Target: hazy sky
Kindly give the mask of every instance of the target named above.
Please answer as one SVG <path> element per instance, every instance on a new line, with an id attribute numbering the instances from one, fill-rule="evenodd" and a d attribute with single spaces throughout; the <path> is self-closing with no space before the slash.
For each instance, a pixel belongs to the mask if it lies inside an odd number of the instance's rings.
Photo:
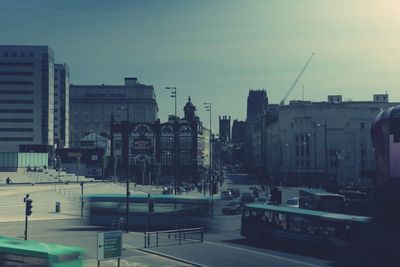
<path id="1" fill-rule="evenodd" d="M 72 84 L 122 84 L 125 76 L 138 77 L 140 82 L 154 85 L 160 110 L 159 117 L 164 121 L 174 110 L 173 102 L 164 86 L 176 86 L 178 90 L 178 110 L 182 109 L 187 97 L 191 96 L 201 118 L 208 126 L 208 115 L 202 106 L 203 102 L 213 102 L 213 126 L 217 126 L 217 115 L 230 115 L 234 118 L 245 119 L 246 99 L 249 89 L 266 88 L 270 103 L 279 103 L 313 51 L 316 55 L 288 100 L 302 99 L 302 86 L 306 100 L 325 100 L 328 94 L 342 94 L 345 100 L 371 100 L 374 93 L 389 93 L 391 101 L 400 101 L 400 2 L 395 0 L 331 0 L 287 0 L 211 0 L 207 1 L 195 0 L 92 0 L 0 0 L 0 44 L 23 44 L 48 45 L 54 50 L 57 63 L 66 62 L 70 67 Z"/>

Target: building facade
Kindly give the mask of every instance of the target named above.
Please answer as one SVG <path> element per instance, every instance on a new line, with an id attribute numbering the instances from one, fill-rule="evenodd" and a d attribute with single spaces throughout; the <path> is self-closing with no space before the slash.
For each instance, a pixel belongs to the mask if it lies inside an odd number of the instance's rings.
<path id="1" fill-rule="evenodd" d="M 231 117 L 229 116 L 219 116 L 219 140 L 222 142 L 230 142 L 231 138 Z"/>
<path id="2" fill-rule="evenodd" d="M 174 183 L 189 182 L 195 182 L 202 179 L 201 174 L 204 169 L 208 167 L 209 157 L 209 130 L 204 128 L 196 114 L 196 109 L 190 98 L 184 108 L 185 115 L 183 119 L 171 115 L 167 122 L 162 123 L 158 120 L 154 122 L 111 121 L 111 155 L 109 169 L 116 175 L 121 177 L 128 178 L 142 184 Z"/>
<path id="3" fill-rule="evenodd" d="M 244 145 L 246 138 L 246 122 L 244 121 L 240 121 L 236 119 L 233 121 L 232 130 L 232 142 L 237 143 L 243 143 Z"/>
<path id="4" fill-rule="evenodd" d="M 115 121 L 120 121 L 127 120 L 133 123 L 138 122 L 154 123 L 158 117 L 158 107 L 153 86 L 141 84 L 137 80 L 137 78 L 125 78 L 125 85 L 70 85 L 70 147 L 78 147 L 79 139 L 87 133 L 95 131 L 100 134 L 106 134 L 108 137 L 110 133 L 110 122 L 111 114 L 114 114 Z"/>
<path id="5" fill-rule="evenodd" d="M 67 148 L 69 145 L 69 90 L 70 81 L 69 72 L 69 68 L 67 64 L 55 64 L 54 71 L 54 143 L 57 148 Z"/>
<path id="6" fill-rule="evenodd" d="M 399 103 L 389 103 L 387 94 L 375 95 L 372 101 L 362 101 L 342 102 L 342 96 L 329 96 L 327 102 L 292 101 L 289 105 L 280 107 L 278 120 L 268 124 L 266 132 L 266 157 L 267 175 L 271 176 L 275 181 L 293 185 L 334 186 L 352 183 L 362 186 L 368 186 L 375 174 L 375 159 L 370 136 L 371 124 L 381 110 Z"/>
<path id="7" fill-rule="evenodd" d="M 21 145 L 34 146 L 52 146 L 54 141 L 54 52 L 47 46 L 0 45 L 0 150 L 8 152 L 18 152 Z"/>

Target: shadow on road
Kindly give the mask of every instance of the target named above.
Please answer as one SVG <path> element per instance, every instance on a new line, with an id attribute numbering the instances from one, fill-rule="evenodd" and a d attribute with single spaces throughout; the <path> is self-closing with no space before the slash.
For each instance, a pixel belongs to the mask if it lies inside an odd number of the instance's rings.
<path id="1" fill-rule="evenodd" d="M 317 258 L 330 261 L 334 260 L 334 255 L 330 252 L 314 246 L 299 246 L 291 245 L 276 243 L 269 243 L 250 240 L 243 238 L 239 239 L 226 240 L 222 241 L 225 242 L 248 247 L 253 247 L 263 249 L 267 249 L 275 252 L 295 254 L 296 255 L 310 257 Z"/>

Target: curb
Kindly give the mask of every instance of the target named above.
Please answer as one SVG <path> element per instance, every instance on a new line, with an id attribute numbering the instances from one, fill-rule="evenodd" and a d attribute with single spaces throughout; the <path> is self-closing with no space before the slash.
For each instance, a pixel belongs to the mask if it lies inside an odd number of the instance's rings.
<path id="1" fill-rule="evenodd" d="M 162 253 L 151 250 L 146 249 L 142 248 L 137 248 L 137 250 L 151 254 L 153 254 L 162 257 L 187 264 L 189 264 L 193 266 L 200 267 L 206 267 L 206 265 L 202 265 L 198 263 L 193 262 L 180 258 L 169 255 Z"/>

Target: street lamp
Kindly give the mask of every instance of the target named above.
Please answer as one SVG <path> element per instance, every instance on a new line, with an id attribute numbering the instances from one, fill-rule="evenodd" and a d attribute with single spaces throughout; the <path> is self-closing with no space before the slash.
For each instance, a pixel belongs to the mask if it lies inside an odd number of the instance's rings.
<path id="1" fill-rule="evenodd" d="M 125 158 L 125 165 L 126 185 L 126 232 L 129 232 L 129 198 L 130 194 L 129 187 L 129 106 L 127 103 L 126 107 L 118 107 L 117 110 L 121 111 L 126 110 L 127 114 L 127 117 L 126 126 L 124 130 L 122 144 L 123 142 L 122 146 L 123 148 L 126 144 L 127 145 L 128 153 L 127 152 L 128 158 Z"/>
<path id="2" fill-rule="evenodd" d="M 209 113 L 210 126 L 209 145 L 209 173 L 210 191 L 210 196 L 212 196 L 212 183 L 211 179 L 212 163 L 212 144 L 211 140 L 212 132 L 212 104 L 209 102 L 205 102 L 207 103 L 203 103 L 204 107 Z"/>
<path id="3" fill-rule="evenodd" d="M 328 165 L 328 140 L 327 142 L 328 137 L 327 126 L 326 120 L 325 118 L 325 123 L 323 125 L 317 122 L 314 125 L 317 127 L 324 127 L 325 143 L 325 173 L 326 177 L 325 186 L 327 189 L 329 182 Z"/>
<path id="4" fill-rule="evenodd" d="M 176 87 L 165 87 L 166 90 L 172 90 L 171 93 L 170 97 L 173 98 L 175 98 L 175 119 L 177 115 L 177 94 Z"/>
<path id="5" fill-rule="evenodd" d="M 174 122 L 174 155 L 173 160 L 174 160 L 173 164 L 174 164 L 174 188 L 175 196 L 177 193 L 177 176 L 178 169 L 177 171 L 178 159 L 178 147 L 177 149 L 178 143 L 178 132 L 177 127 L 178 123 L 177 116 L 177 94 L 176 87 L 165 87 L 166 90 L 172 90 L 171 93 L 170 97 L 175 99 L 174 100 L 175 105 Z"/>

